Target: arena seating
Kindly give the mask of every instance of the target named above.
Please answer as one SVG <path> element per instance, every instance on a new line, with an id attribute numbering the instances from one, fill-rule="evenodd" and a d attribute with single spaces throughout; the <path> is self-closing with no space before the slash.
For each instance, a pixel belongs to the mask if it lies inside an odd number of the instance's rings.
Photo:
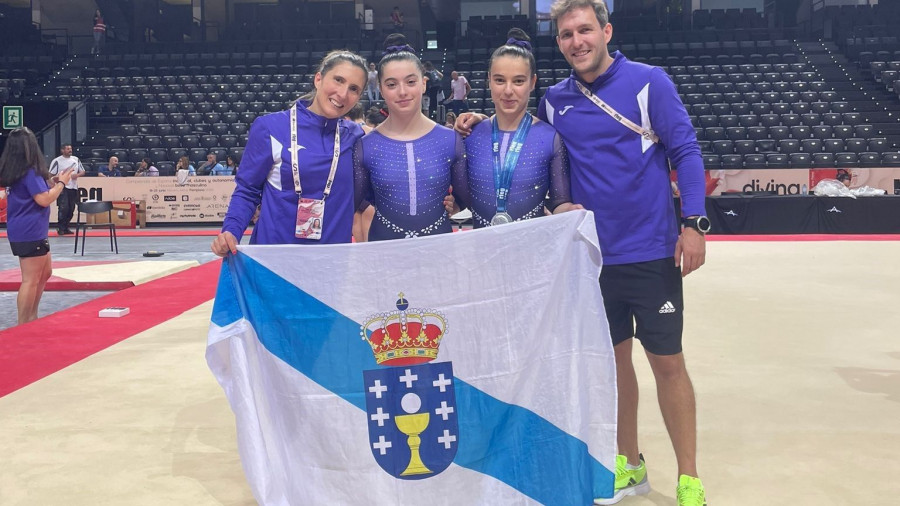
<path id="1" fill-rule="evenodd" d="M 630 59 L 661 67 L 668 72 L 677 87 L 697 133 L 707 169 L 843 167 L 850 166 L 872 167 L 897 165 L 900 135 L 882 136 L 881 131 L 868 122 L 865 101 L 847 101 L 844 96 L 857 97 L 848 91 L 835 91 L 837 76 L 829 73 L 828 81 L 804 53 L 818 48 L 775 37 L 782 34 L 756 29 L 723 31 L 642 33 L 632 32 L 616 39 L 609 50 L 620 50 Z M 493 113 L 484 62 L 498 40 L 468 36 L 467 43 L 456 51 L 453 68 L 467 76 L 473 88 L 469 102 L 473 109 Z M 557 49 L 552 37 L 536 37 L 535 41 L 538 72 L 537 90 L 529 105 L 534 108 L 545 90 L 570 74 L 569 66 Z"/>
<path id="2" fill-rule="evenodd" d="M 668 30 L 639 31 L 655 20 L 619 17 L 610 50 L 621 50 L 628 58 L 666 69 L 678 90 L 697 133 L 707 169 L 900 166 L 900 107 L 897 103 L 900 84 L 900 49 L 896 34 L 886 33 L 887 25 L 853 27 L 840 20 L 835 31 L 843 37 L 833 42 L 804 39 L 796 29 L 762 29 L 761 17 L 753 11 L 695 11 L 692 23 L 703 30 L 674 31 Z M 221 159 L 230 154 L 240 160 L 250 124 L 258 115 L 283 109 L 298 96 L 311 90 L 316 63 L 332 48 L 345 47 L 373 60 L 379 53 L 379 42 L 357 35 L 350 39 L 229 41 L 214 43 L 158 43 L 139 46 L 110 46 L 103 56 L 69 60 L 69 70 L 50 80 L 39 98 L 50 101 L 86 100 L 90 111 L 90 138 L 75 149 L 92 169 L 105 163 L 109 156 L 117 156 L 126 170 L 148 155 L 166 175 L 179 157 L 187 155 L 195 164 L 211 151 Z M 469 103 L 472 110 L 493 113 L 485 66 L 492 49 L 504 41 L 505 31 L 528 21 L 515 16 L 469 18 L 467 34 L 450 50 L 440 68 L 445 73 L 445 91 L 452 69 L 464 74 L 472 86 Z M 538 84 L 529 105 L 533 112 L 546 89 L 571 74 L 551 35 L 533 39 L 538 66 Z M 856 10 L 825 8 L 830 14 L 876 22 L 873 14 L 889 11 L 863 6 Z M 30 60 L 23 70 L 33 77 L 47 69 Z M 0 76 L 0 90 L 13 88 L 13 76 Z M 26 74 L 15 75 L 22 87 Z"/>

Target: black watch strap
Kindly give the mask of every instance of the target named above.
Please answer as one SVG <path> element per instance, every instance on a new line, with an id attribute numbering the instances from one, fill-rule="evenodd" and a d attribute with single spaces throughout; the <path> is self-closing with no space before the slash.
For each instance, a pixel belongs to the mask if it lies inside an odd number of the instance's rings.
<path id="1" fill-rule="evenodd" d="M 695 216 L 682 219 L 682 224 L 686 227 L 692 228 L 703 234 L 708 233 L 711 227 L 710 220 L 705 216 Z"/>

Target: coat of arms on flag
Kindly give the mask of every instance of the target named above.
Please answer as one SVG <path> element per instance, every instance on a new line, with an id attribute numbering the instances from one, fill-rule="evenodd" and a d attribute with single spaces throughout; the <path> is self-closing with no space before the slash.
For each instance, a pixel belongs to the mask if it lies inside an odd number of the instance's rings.
<path id="1" fill-rule="evenodd" d="M 403 479 L 422 479 L 436 475 L 448 467 L 456 455 L 459 434 L 452 366 L 450 362 L 428 363 L 437 357 L 441 340 L 447 333 L 445 317 L 436 311 L 411 308 L 401 292 L 396 303 L 397 311 L 372 315 L 362 327 L 362 335 L 372 348 L 377 364 L 388 367 L 364 371 L 369 436 L 373 454 L 379 465 L 392 476 Z"/>

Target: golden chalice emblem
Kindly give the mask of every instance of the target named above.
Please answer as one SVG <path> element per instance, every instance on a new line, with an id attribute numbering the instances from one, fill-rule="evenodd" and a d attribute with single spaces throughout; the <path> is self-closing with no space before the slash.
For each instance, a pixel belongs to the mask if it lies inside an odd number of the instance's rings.
<path id="1" fill-rule="evenodd" d="M 421 459 L 419 449 L 421 445 L 421 440 L 419 436 L 427 427 L 430 421 L 430 413 L 417 413 L 421 406 L 421 399 L 414 393 L 407 393 L 401 400 L 401 406 L 407 414 L 394 416 L 394 419 L 398 429 L 408 437 L 407 443 L 411 451 L 410 462 L 400 476 L 429 474 L 433 472 L 425 466 Z"/>

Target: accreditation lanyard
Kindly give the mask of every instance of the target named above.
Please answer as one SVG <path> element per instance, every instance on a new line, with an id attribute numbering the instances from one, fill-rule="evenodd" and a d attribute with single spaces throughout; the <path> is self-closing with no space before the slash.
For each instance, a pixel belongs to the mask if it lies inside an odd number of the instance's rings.
<path id="1" fill-rule="evenodd" d="M 507 208 L 507 201 L 513 175 L 520 153 L 533 121 L 532 116 L 526 112 L 519 124 L 509 145 L 504 162 L 501 165 L 500 146 L 500 131 L 496 115 L 492 122 L 492 136 L 493 170 L 498 213 L 505 213 Z"/>
<path id="2" fill-rule="evenodd" d="M 290 113 L 291 123 L 291 148 L 292 170 L 295 188 L 298 197 L 302 195 L 302 189 L 300 181 L 298 156 L 299 152 L 298 145 L 297 120 L 297 107 L 295 103 L 291 109 Z M 335 177 L 340 155 L 341 144 L 340 139 L 340 130 L 341 124 L 339 119 L 335 129 L 333 158 L 328 178 L 323 192 L 323 196 L 321 200 L 325 200 L 330 193 Z"/>
<path id="3" fill-rule="evenodd" d="M 291 109 L 290 115 L 291 125 L 291 164 L 295 188 L 298 198 L 298 206 L 295 231 L 295 237 L 310 240 L 321 240 L 325 217 L 325 199 L 329 196 L 335 177 L 340 155 L 340 119 L 335 128 L 334 151 L 330 172 L 321 199 L 313 199 L 303 198 L 299 174 L 299 149 L 297 129 L 297 107 L 295 103 Z"/>
<path id="4" fill-rule="evenodd" d="M 582 93 L 598 107 L 624 126 L 639 134 L 644 138 L 654 143 L 658 143 L 661 139 L 654 133 L 652 129 L 646 129 L 636 124 L 619 113 L 605 102 L 594 94 L 583 84 L 579 81 L 575 80 L 577 86 Z"/>

